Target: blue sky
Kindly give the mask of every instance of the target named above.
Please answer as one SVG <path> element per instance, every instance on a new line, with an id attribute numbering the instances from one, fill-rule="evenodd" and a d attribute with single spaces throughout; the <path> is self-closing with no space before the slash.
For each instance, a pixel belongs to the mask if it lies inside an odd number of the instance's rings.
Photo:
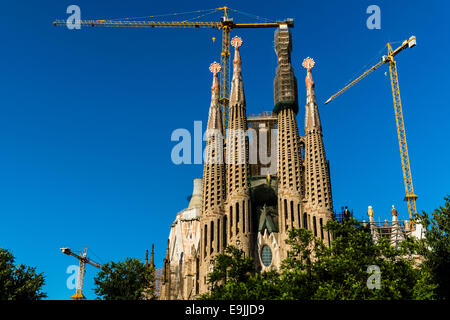
<path id="1" fill-rule="evenodd" d="M 378 219 L 390 218 L 390 205 L 395 204 L 402 219 L 407 218 L 407 212 L 393 108 L 388 69 L 384 66 L 327 106 L 322 105 L 325 100 L 384 54 L 383 48 L 388 41 L 402 41 L 415 34 L 418 45 L 397 56 L 400 87 L 415 190 L 419 196 L 417 208 L 429 212 L 443 203 L 443 198 L 450 190 L 448 108 L 450 79 L 448 14 L 450 7 L 447 1 L 245 1 L 108 1 L 104 0 L 42 1 L 6 0 L 2 4 L 0 100 L 0 247 L 12 250 L 18 262 L 35 266 L 47 276 L 45 289 L 50 299 L 68 299 L 74 292 L 66 287 L 66 268 L 78 261 L 61 253 L 58 248 L 67 246 L 77 251 L 88 245 L 90 257 L 99 262 L 123 260 L 127 257 L 144 258 L 146 249 L 155 243 L 157 267 L 161 267 L 170 225 L 176 213 L 187 206 L 187 199 L 192 189 L 192 179 L 202 175 L 202 165 L 173 165 L 170 156 L 174 143 L 169 139 L 174 129 L 183 128 L 193 131 L 194 121 L 206 121 L 209 107 L 211 78 L 209 63 L 220 59 L 220 32 L 213 30 L 171 29 L 133 29 L 87 28 L 76 31 L 51 25 L 55 18 L 67 18 L 66 9 L 71 4 L 79 5 L 84 19 L 135 17 L 213 8 L 225 5 L 235 9 L 272 19 L 294 18 L 292 62 L 299 82 L 299 128 L 302 133 L 305 99 L 303 59 L 310 55 L 316 62 L 313 73 L 320 110 L 327 156 L 330 161 L 334 205 L 338 209 L 345 204 L 352 208 L 357 218 L 366 219 L 367 206 L 372 205 Z M 242 66 L 248 113 L 271 111 L 273 106 L 273 80 L 276 64 L 272 29 L 234 30 L 245 41 L 241 49 Z M 381 30 L 368 30 L 366 8 L 374 3 L 381 8 Z M 95 268 L 87 266 L 85 295 L 92 300 Z M 232 13 L 236 22 L 256 22 L 251 17 Z M 203 18 L 207 21 L 217 21 L 220 14 Z"/>

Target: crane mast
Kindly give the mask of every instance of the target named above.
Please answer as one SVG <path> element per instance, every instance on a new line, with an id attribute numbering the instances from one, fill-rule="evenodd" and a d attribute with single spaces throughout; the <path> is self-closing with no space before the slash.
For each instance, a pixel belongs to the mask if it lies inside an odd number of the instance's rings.
<path id="1" fill-rule="evenodd" d="M 403 116 L 399 85 L 396 60 L 395 62 L 393 52 L 391 45 L 388 43 L 389 54 L 387 58 L 389 62 L 389 66 L 392 89 L 393 100 L 395 113 L 396 122 L 399 144 L 405 188 L 405 199 L 407 202 L 410 219 L 417 215 L 416 203 L 417 195 L 415 195 L 413 185 L 406 138 L 406 134 Z M 414 46 L 415 44 L 415 37 L 414 39 Z"/>
<path id="2" fill-rule="evenodd" d="M 283 24 L 289 27 L 294 27 L 294 23 L 293 19 L 286 19 L 285 21 L 246 23 L 234 23 L 233 19 L 228 16 L 229 10 L 240 12 L 225 6 L 216 9 L 212 12 L 223 11 L 223 16 L 219 22 L 215 21 L 169 21 L 132 20 L 125 19 L 123 20 L 80 20 L 80 26 L 103 27 L 147 28 L 187 28 L 202 29 L 206 28 L 222 30 L 222 47 L 220 59 L 221 66 L 220 81 L 220 96 L 219 101 L 224 115 L 223 120 L 224 127 L 226 127 L 228 116 L 228 108 L 230 89 L 231 68 L 230 67 L 230 34 L 232 29 L 245 28 L 276 28 Z M 66 20 L 57 19 L 52 23 L 56 26 L 62 26 L 67 24 Z"/>
<path id="3" fill-rule="evenodd" d="M 327 104 L 336 98 L 374 71 L 383 64 L 389 64 L 390 77 L 392 90 L 394 108 L 400 153 L 406 194 L 404 200 L 407 201 L 409 216 L 411 223 L 411 227 L 414 227 L 413 220 L 417 214 L 416 204 L 415 202 L 418 197 L 414 192 L 407 144 L 405 127 L 404 123 L 397 70 L 397 65 L 394 57 L 400 52 L 407 48 L 413 48 L 416 44 L 416 37 L 412 36 L 407 40 L 403 41 L 401 46 L 400 46 L 394 50 L 389 42 L 387 45 L 388 49 L 388 55 L 381 58 L 381 61 L 366 71 L 360 76 L 351 82 L 346 86 L 330 97 L 324 104 Z"/>

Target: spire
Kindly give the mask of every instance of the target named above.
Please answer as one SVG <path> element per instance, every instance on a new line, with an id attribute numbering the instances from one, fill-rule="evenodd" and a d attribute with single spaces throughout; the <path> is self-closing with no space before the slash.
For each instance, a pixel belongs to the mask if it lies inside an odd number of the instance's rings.
<path id="1" fill-rule="evenodd" d="M 321 124 L 319 115 L 318 108 L 315 96 L 315 85 L 313 80 L 312 75 L 311 69 L 314 67 L 315 63 L 312 58 L 309 57 L 303 60 L 302 66 L 307 70 L 307 74 L 305 79 L 305 83 L 307 95 L 306 100 L 305 125 L 305 133 L 312 129 L 316 129 L 321 130 Z"/>
<path id="2" fill-rule="evenodd" d="M 188 208 L 190 209 L 203 206 L 202 205 L 202 197 L 203 179 L 201 178 L 195 178 L 193 181 L 193 191 L 190 200 Z"/>
<path id="3" fill-rule="evenodd" d="M 241 69 L 241 59 L 239 49 L 243 42 L 241 38 L 236 35 L 231 41 L 232 46 L 235 48 L 234 54 L 233 65 L 233 74 L 231 84 L 230 97 L 230 101 L 229 106 L 230 108 L 238 104 L 245 105 L 245 99 L 243 87 L 243 83 Z"/>
<path id="4" fill-rule="evenodd" d="M 204 159 L 203 182 L 197 181 L 197 184 L 194 180 L 194 192 L 202 193 L 202 202 L 201 200 L 203 214 L 211 211 L 219 211 L 223 203 L 225 195 L 224 176 L 223 161 L 224 163 L 223 130 L 222 114 L 219 102 L 219 88 L 218 73 L 222 69 L 219 63 L 215 62 L 210 65 L 209 69 L 213 74 L 213 81 L 211 89 L 211 102 L 206 133 L 205 137 L 206 141 L 206 146 L 204 154 Z M 203 187 L 200 186 L 202 182 Z"/>
<path id="5" fill-rule="evenodd" d="M 287 25 L 281 25 L 275 32 L 275 51 L 277 55 L 277 65 L 276 74 L 274 80 L 274 107 L 273 112 L 277 114 L 284 109 L 292 109 L 296 115 L 298 110 L 297 82 L 291 62 L 292 40 L 292 36 Z"/>
<path id="6" fill-rule="evenodd" d="M 152 248 L 150 262 L 150 267 L 154 267 L 155 266 L 154 263 L 154 244 L 152 244 Z M 148 254 L 148 249 L 147 252 Z"/>
<path id="7" fill-rule="evenodd" d="M 221 70 L 221 66 L 217 62 L 213 62 L 210 66 L 209 69 L 213 75 L 213 80 L 211 90 L 211 101 L 208 120 L 207 129 L 219 130 L 223 135 L 222 114 L 219 103 L 219 85 L 218 74 Z"/>
<path id="8" fill-rule="evenodd" d="M 312 76 L 311 69 L 314 67 L 315 63 L 313 59 L 309 57 L 303 60 L 302 66 L 307 69 L 307 73 L 306 77 L 305 82 L 307 93 L 307 103 L 309 103 L 315 101 L 314 82 Z"/>
<path id="9" fill-rule="evenodd" d="M 148 249 L 146 251 L 145 264 L 146 268 L 148 265 Z"/>

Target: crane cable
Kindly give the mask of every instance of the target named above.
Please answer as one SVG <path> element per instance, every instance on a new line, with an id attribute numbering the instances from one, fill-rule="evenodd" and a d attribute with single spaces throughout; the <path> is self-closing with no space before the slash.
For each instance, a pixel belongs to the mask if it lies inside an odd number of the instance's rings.
<path id="1" fill-rule="evenodd" d="M 234 9 L 230 8 L 227 8 L 231 11 L 244 15 L 254 18 L 258 20 L 264 20 L 266 22 L 275 22 L 275 20 L 273 20 L 259 16 L 248 13 Z"/>
<path id="2" fill-rule="evenodd" d="M 173 16 L 182 15 L 196 13 L 208 12 L 213 13 L 219 9 L 215 8 L 213 9 L 209 9 L 192 11 L 175 13 L 167 14 L 152 15 L 136 17 L 128 17 L 120 18 L 106 19 L 109 20 L 134 20 L 150 18 L 155 18 Z"/>

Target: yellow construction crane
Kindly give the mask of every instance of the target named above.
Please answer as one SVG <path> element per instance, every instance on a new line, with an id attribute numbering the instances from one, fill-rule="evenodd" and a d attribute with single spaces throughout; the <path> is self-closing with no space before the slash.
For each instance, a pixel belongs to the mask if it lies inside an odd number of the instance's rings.
<path id="1" fill-rule="evenodd" d="M 74 252 L 69 248 L 61 248 L 62 253 L 68 255 L 72 256 L 78 259 L 79 261 L 79 269 L 77 282 L 76 289 L 76 293 L 70 297 L 75 300 L 80 300 L 85 299 L 85 298 L 82 292 L 83 288 L 84 277 L 85 271 L 85 264 L 87 263 L 97 268 L 101 268 L 101 265 L 96 262 L 92 261 L 91 259 L 87 258 L 87 248 L 88 250 L 87 246 L 85 249 L 78 254 Z"/>
<path id="2" fill-rule="evenodd" d="M 126 19 L 118 20 L 114 19 L 110 20 L 80 20 L 80 26 L 103 27 L 160 28 L 206 28 L 222 30 L 221 70 L 220 81 L 220 102 L 224 116 L 224 126 L 228 115 L 228 107 L 230 88 L 230 33 L 232 29 L 245 28 L 276 28 L 283 24 L 289 27 L 294 27 L 294 23 L 293 19 L 287 19 L 284 21 L 269 22 L 251 23 L 234 23 L 233 19 L 227 15 L 230 10 L 241 14 L 240 11 L 224 6 L 219 8 L 204 10 L 192 11 L 195 12 L 207 12 L 199 17 L 219 11 L 223 11 L 223 16 L 220 21 L 216 22 L 192 21 L 187 20 L 181 21 L 161 21 L 139 20 L 130 20 Z M 56 20 L 52 23 L 56 26 L 68 24 L 65 20 Z M 176 13 L 170 15 L 180 15 L 183 13 Z M 150 18 L 159 17 L 157 16 L 147 16 Z"/>
<path id="3" fill-rule="evenodd" d="M 416 44 L 416 36 L 412 36 L 407 40 L 403 41 L 399 47 L 393 50 L 390 43 L 387 44 L 388 54 L 382 57 L 380 61 L 346 86 L 328 99 L 325 103 L 326 104 L 333 100 L 354 85 L 381 66 L 385 64 L 389 64 L 390 75 L 395 115 L 402 166 L 406 195 L 404 200 L 407 201 L 410 221 L 413 228 L 413 220 L 417 215 L 416 202 L 417 196 L 414 192 L 407 145 L 404 121 L 400 96 L 399 85 L 396 62 L 394 58 L 397 54 L 407 48 L 413 48 Z"/>

